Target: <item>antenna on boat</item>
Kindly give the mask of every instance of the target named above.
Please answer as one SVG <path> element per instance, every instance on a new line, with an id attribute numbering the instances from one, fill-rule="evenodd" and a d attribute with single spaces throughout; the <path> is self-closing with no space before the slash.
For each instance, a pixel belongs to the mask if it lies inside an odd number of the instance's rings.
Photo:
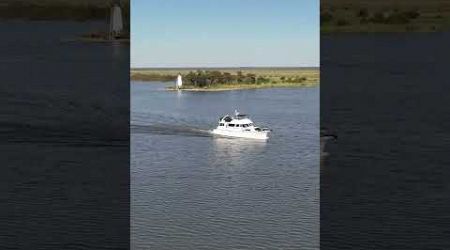
<path id="1" fill-rule="evenodd" d="M 235 109 L 235 116 L 238 117 L 239 116 L 239 112 Z"/>

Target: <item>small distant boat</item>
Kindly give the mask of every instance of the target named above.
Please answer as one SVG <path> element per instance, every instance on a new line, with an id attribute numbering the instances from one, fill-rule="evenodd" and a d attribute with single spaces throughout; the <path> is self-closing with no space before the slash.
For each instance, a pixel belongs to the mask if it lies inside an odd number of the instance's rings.
<path id="1" fill-rule="evenodd" d="M 267 128 L 262 128 L 254 126 L 253 121 L 249 119 L 247 115 L 243 114 L 239 114 L 239 112 L 235 110 L 235 116 L 226 115 L 220 118 L 219 119 L 219 124 L 216 129 L 212 129 L 211 133 L 222 136 L 231 137 L 236 137 L 254 139 L 266 140 L 269 138 L 268 136 L 271 130 Z"/>

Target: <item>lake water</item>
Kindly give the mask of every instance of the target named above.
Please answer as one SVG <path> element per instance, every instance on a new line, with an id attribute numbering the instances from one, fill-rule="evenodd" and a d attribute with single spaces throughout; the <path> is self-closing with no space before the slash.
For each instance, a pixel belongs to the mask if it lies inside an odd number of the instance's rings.
<path id="1" fill-rule="evenodd" d="M 157 82 L 149 83 L 131 82 L 131 245 L 133 249 L 318 249 L 319 245 L 319 88 L 269 89 L 217 92 L 177 92 L 164 90 L 166 84 Z M 207 131 L 217 126 L 218 117 L 227 113 L 233 113 L 235 109 L 249 114 L 255 123 L 273 129 L 273 133 L 267 142 L 212 137 Z"/>
<path id="2" fill-rule="evenodd" d="M 330 154 L 321 172 L 321 249 L 450 249 L 448 238 L 450 202 L 448 198 L 450 187 L 449 155 L 450 141 L 450 109 L 448 94 L 450 90 L 448 75 L 450 33 L 404 33 L 400 34 L 367 34 L 322 36 L 321 41 L 321 125 L 333 130 L 338 137 L 337 141 L 328 143 L 327 150 Z"/>
<path id="3" fill-rule="evenodd" d="M 0 249 L 126 249 L 129 244 L 129 226 L 129 46 L 105 43 L 86 43 L 75 41 L 78 36 L 94 31 L 104 30 L 108 23 L 100 22 L 37 21 L 4 20 L 0 24 L 1 39 L 0 44 L 0 73 L 2 77 L 0 88 L 0 160 L 2 164 L 2 171 L 0 175 L 1 193 L 0 211 L 2 215 L 0 233 Z"/>

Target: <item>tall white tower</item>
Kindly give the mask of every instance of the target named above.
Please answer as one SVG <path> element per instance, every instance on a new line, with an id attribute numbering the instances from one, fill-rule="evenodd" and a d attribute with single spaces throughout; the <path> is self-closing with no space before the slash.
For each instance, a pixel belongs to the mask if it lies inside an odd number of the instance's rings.
<path id="1" fill-rule="evenodd" d="M 177 79 L 176 84 L 177 89 L 180 89 L 182 86 L 182 77 L 179 73 Z"/>
<path id="2" fill-rule="evenodd" d="M 109 32 L 110 38 L 113 38 L 118 35 L 123 31 L 123 26 L 122 13 L 120 5 L 120 1 L 116 0 L 115 2 L 114 0 L 112 7 L 111 6 L 110 17 Z"/>

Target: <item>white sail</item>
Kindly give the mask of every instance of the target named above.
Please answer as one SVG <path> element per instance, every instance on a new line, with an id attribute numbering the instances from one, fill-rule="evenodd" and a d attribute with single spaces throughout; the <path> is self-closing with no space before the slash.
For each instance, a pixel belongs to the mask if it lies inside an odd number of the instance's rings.
<path id="1" fill-rule="evenodd" d="M 180 74 L 179 74 L 177 78 L 176 85 L 177 88 L 181 88 L 182 86 L 182 78 Z"/>
<path id="2" fill-rule="evenodd" d="M 123 28 L 123 24 L 121 8 L 117 5 L 114 5 L 111 9 L 110 29 L 110 33 L 113 34 L 119 34 L 122 32 Z"/>

